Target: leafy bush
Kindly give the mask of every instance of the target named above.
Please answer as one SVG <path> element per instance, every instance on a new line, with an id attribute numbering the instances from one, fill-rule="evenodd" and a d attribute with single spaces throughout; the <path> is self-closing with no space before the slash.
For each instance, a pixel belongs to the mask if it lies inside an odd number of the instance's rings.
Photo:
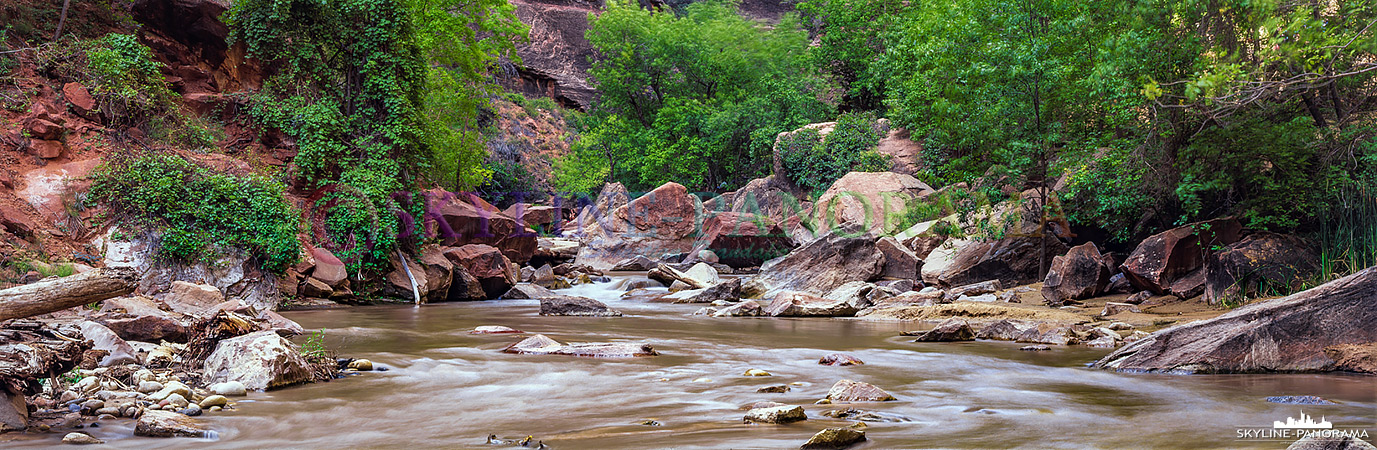
<path id="1" fill-rule="evenodd" d="M 764 27 L 738 16 L 735 3 L 723 1 L 696 2 L 683 8 L 679 16 L 667 10 L 647 11 L 635 3 L 609 2 L 607 11 L 594 18 L 587 36 L 597 52 L 591 73 L 601 98 L 581 130 L 582 141 L 573 146 L 573 155 L 558 162 L 556 186 L 563 190 L 590 192 L 607 179 L 623 182 L 632 190 L 648 190 L 671 180 L 695 190 L 723 190 L 768 173 L 774 135 L 831 115 L 831 107 L 818 100 L 825 85 L 808 60 L 807 39 L 795 16 L 787 16 L 773 27 Z"/>
<path id="2" fill-rule="evenodd" d="M 850 171 L 875 172 L 888 170 L 892 164 L 889 158 L 874 151 L 875 147 L 884 135 L 878 127 L 874 115 L 870 113 L 848 113 L 839 117 L 835 127 L 825 138 L 821 138 L 817 130 L 805 129 L 787 136 L 778 143 L 783 166 L 790 179 L 801 188 L 813 192 L 825 191 L 834 182 Z"/>
<path id="3" fill-rule="evenodd" d="M 240 177 L 210 171 L 172 153 L 137 157 L 119 154 L 107 156 L 107 161 L 93 172 L 91 194 L 96 200 L 110 205 L 136 222 L 162 232 L 161 253 L 182 260 L 205 260 L 212 256 L 217 248 L 242 247 L 261 260 L 264 269 L 279 273 L 298 260 L 301 246 L 296 236 L 302 231 L 300 215 L 283 196 L 285 186 L 258 175 Z"/>

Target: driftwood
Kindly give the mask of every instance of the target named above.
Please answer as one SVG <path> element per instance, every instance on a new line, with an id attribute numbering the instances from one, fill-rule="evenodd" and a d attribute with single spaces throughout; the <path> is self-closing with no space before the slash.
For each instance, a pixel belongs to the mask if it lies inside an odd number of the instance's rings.
<path id="1" fill-rule="evenodd" d="M 0 290 L 0 321 L 29 317 L 93 303 L 131 293 L 137 287 L 137 273 L 131 268 L 106 268 L 66 277 L 49 279 L 26 285 Z"/>
<path id="2" fill-rule="evenodd" d="M 64 374 L 73 369 L 81 362 L 84 352 L 91 348 L 92 343 L 81 336 L 79 329 L 69 325 L 55 325 L 29 321 L 15 321 L 0 331 L 0 388 L 14 394 L 36 394 L 42 389 L 38 379 Z"/>

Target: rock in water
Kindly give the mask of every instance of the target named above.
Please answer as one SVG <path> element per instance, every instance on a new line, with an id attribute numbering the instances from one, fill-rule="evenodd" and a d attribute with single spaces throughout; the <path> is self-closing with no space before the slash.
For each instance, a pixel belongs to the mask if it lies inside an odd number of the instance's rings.
<path id="1" fill-rule="evenodd" d="M 1288 446 L 1286 450 L 1377 450 L 1377 446 L 1368 443 L 1360 439 L 1348 436 L 1336 438 L 1331 438 L 1319 437 L 1311 435 L 1300 439 Z"/>
<path id="2" fill-rule="evenodd" d="M 505 293 L 501 295 L 500 299 L 537 299 L 560 296 L 560 295 L 542 286 L 530 283 L 518 283 Z"/>
<path id="3" fill-rule="evenodd" d="M 222 395 L 210 395 L 203 399 L 198 405 L 200 408 L 207 409 L 217 406 L 223 407 L 229 403 L 228 398 Z"/>
<path id="4" fill-rule="evenodd" d="M 749 423 L 766 424 L 781 424 L 802 421 L 807 419 L 804 409 L 800 406 L 777 406 L 779 407 L 758 408 L 749 410 L 744 417 L 744 421 Z"/>
<path id="5" fill-rule="evenodd" d="M 539 315 L 578 316 L 587 316 L 610 317 L 622 316 L 621 312 L 610 308 L 604 303 L 590 298 L 560 295 L 558 296 L 540 299 L 541 306 Z"/>
<path id="6" fill-rule="evenodd" d="M 942 342 L 971 341 L 975 339 L 975 332 L 965 320 L 958 318 L 950 318 L 941 323 L 935 328 L 920 335 L 914 342 Z"/>
<path id="7" fill-rule="evenodd" d="M 597 343 L 575 344 L 566 345 L 544 335 L 537 334 L 506 347 L 502 352 L 525 354 L 547 354 L 592 357 L 620 357 L 655 356 L 659 354 L 649 344 L 623 343 Z"/>
<path id="8" fill-rule="evenodd" d="M 523 333 L 523 331 L 504 326 L 478 326 L 468 334 L 516 334 Z"/>
<path id="9" fill-rule="evenodd" d="M 828 392 L 827 399 L 833 402 L 868 402 L 895 401 L 897 399 L 888 393 L 877 387 L 872 384 L 845 379 L 843 379 L 834 384 Z"/>
<path id="10" fill-rule="evenodd" d="M 150 409 L 145 411 L 139 416 L 134 432 L 135 436 L 158 437 L 204 437 L 207 433 L 207 429 L 196 420 L 176 412 Z"/>
<path id="11" fill-rule="evenodd" d="M 103 444 L 106 442 L 84 433 L 72 432 L 63 437 L 62 442 L 65 444 L 83 445 L 90 444 Z"/>
<path id="12" fill-rule="evenodd" d="M 1349 344 L 1367 344 L 1377 340 L 1377 289 L 1377 266 L 1287 297 L 1248 305 L 1215 318 L 1168 328 L 1119 349 L 1094 364 L 1097 368 L 1121 370 L 1176 371 L 1193 373 L 1312 372 L 1342 370 L 1341 364 L 1325 350 Z"/>
<path id="13" fill-rule="evenodd" d="M 866 440 L 865 432 L 847 428 L 827 428 L 820 431 L 810 438 L 801 448 L 809 450 L 816 449 L 843 449 Z"/>
<path id="14" fill-rule="evenodd" d="M 269 329 L 221 341 L 205 362 L 205 375 L 210 382 L 238 381 L 247 389 L 262 390 L 311 381 L 313 376 L 309 364 L 294 344 Z"/>
<path id="15" fill-rule="evenodd" d="M 821 358 L 818 363 L 821 365 L 840 366 L 862 365 L 865 363 L 857 358 L 848 354 L 842 353 L 832 353 Z"/>

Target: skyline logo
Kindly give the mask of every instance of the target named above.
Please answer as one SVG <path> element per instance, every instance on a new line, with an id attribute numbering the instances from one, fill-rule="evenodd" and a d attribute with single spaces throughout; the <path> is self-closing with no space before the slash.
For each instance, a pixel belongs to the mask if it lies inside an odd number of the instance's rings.
<path id="1" fill-rule="evenodd" d="M 1326 420 L 1323 416 L 1319 422 L 1315 422 L 1313 418 L 1303 413 L 1302 410 L 1299 420 L 1291 417 L 1287 417 L 1285 422 L 1279 421 L 1273 421 L 1273 429 L 1333 429 L 1332 423 Z"/>

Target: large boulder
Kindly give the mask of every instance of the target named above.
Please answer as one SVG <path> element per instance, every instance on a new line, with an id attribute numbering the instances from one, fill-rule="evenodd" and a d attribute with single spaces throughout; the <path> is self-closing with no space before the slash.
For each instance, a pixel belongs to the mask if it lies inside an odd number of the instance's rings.
<path id="1" fill-rule="evenodd" d="M 425 192 L 427 204 L 426 225 L 431 233 L 440 237 L 444 246 L 461 246 L 467 244 L 483 244 L 496 247 L 511 260 L 522 263 L 530 260 L 538 246 L 536 233 L 514 218 L 510 217 L 470 193 L 455 193 L 439 190 Z"/>
<path id="2" fill-rule="evenodd" d="M 1203 373 L 1309 372 L 1335 371 L 1339 363 L 1325 352 L 1327 348 L 1349 344 L 1365 345 L 1377 340 L 1377 289 L 1377 266 L 1287 297 L 1248 305 L 1212 319 L 1177 326 L 1160 331 L 1124 347 L 1095 363 L 1094 367 L 1109 369 Z"/>
<path id="3" fill-rule="evenodd" d="M 149 409 L 145 409 L 139 416 L 134 429 L 134 435 L 149 437 L 186 437 L 197 438 L 206 437 L 208 431 L 206 427 L 194 418 L 177 412 Z"/>
<path id="4" fill-rule="evenodd" d="M 1097 246 L 1092 242 L 1088 242 L 1072 248 L 1064 255 L 1053 258 L 1042 288 L 1042 294 L 1047 303 L 1056 306 L 1061 306 L 1069 300 L 1080 300 L 1090 298 L 1105 293 L 1110 281 L 1115 264 L 1112 256 L 1101 254 Z"/>
<path id="5" fill-rule="evenodd" d="M 929 253 L 920 271 L 924 282 L 929 285 L 958 286 L 994 279 L 1000 281 L 1002 285 L 1011 286 L 1026 284 L 1039 281 L 1041 261 L 1052 261 L 1056 256 L 1067 252 L 1067 247 L 1063 242 L 1049 234 L 1040 238 L 1035 236 L 1018 236 L 982 241 L 963 239 L 950 239 Z"/>
<path id="6" fill-rule="evenodd" d="M 518 275 L 513 268 L 511 261 L 498 249 L 489 245 L 477 244 L 470 244 L 455 248 L 451 248 L 444 251 L 444 256 L 457 265 L 464 267 L 467 272 L 479 281 L 489 298 L 497 298 L 508 290 L 518 282 Z"/>
<path id="7" fill-rule="evenodd" d="M 1172 294 L 1182 298 L 1188 298 L 1201 293 L 1205 281 L 1204 264 L 1214 247 L 1230 245 L 1238 241 L 1242 225 L 1234 218 L 1222 218 L 1186 225 L 1151 236 L 1140 243 L 1120 267 L 1128 280 L 1137 289 L 1150 291 L 1158 295 Z"/>
<path id="8" fill-rule="evenodd" d="M 827 293 L 848 282 L 872 280 L 881 274 L 885 264 L 884 256 L 876 246 L 875 238 L 869 234 L 851 228 L 840 230 L 832 230 L 815 240 L 797 249 L 766 267 L 756 276 L 743 285 L 743 297 L 757 297 L 770 299 L 782 292 L 799 291 L 817 294 Z"/>
<path id="9" fill-rule="evenodd" d="M 882 277 L 906 280 L 920 280 L 919 268 L 922 264 L 922 260 L 913 250 L 892 237 L 883 237 L 877 240 L 876 246 L 884 256 L 885 264 Z"/>
<path id="10" fill-rule="evenodd" d="M 99 362 L 100 367 L 107 367 L 129 363 L 137 364 L 139 361 L 134 348 L 108 328 L 98 323 L 91 321 L 82 321 L 77 324 L 84 339 L 92 341 L 92 349 L 106 352 L 105 356 Z"/>
<path id="11" fill-rule="evenodd" d="M 943 342 L 970 341 L 975 339 L 976 333 L 965 320 L 958 318 L 950 318 L 943 322 L 933 329 L 920 334 L 914 342 Z"/>
<path id="12" fill-rule="evenodd" d="M 718 257 L 720 263 L 733 267 L 747 267 L 758 266 L 765 261 L 788 253 L 794 246 L 792 240 L 774 220 L 766 216 L 747 213 L 719 212 L 709 215 L 703 222 L 702 233 L 689 255 L 697 255 L 704 250 L 710 251 Z"/>
<path id="13" fill-rule="evenodd" d="M 768 218 L 775 223 L 783 223 L 789 218 L 804 214 L 808 209 L 806 202 L 802 202 L 797 194 L 797 189 L 787 182 L 780 180 L 774 176 L 769 176 L 764 178 L 754 179 L 741 188 L 737 190 L 732 200 L 730 211 L 735 213 L 746 214 Z"/>
<path id="14" fill-rule="evenodd" d="M 310 275 L 332 287 L 338 286 L 343 281 L 347 278 L 347 269 L 345 264 L 327 249 L 313 247 L 308 249 L 310 256 L 310 260 L 314 262 L 313 268 Z"/>
<path id="15" fill-rule="evenodd" d="M 420 250 L 420 254 L 416 256 L 416 261 L 421 266 L 425 276 L 425 282 L 424 287 L 426 292 L 425 297 L 428 302 L 437 302 L 446 300 L 449 296 L 449 292 L 453 284 L 454 274 L 454 264 L 445 256 L 441 247 L 434 245 L 427 245 Z"/>
<path id="16" fill-rule="evenodd" d="M 430 284 L 427 272 L 422 264 L 414 258 L 410 257 L 402 258 L 394 252 L 388 259 L 392 270 L 383 276 L 385 283 L 381 292 L 385 296 L 404 299 L 414 299 L 418 294 L 422 300 L 431 298 L 427 288 Z M 415 291 L 413 293 L 413 281 Z"/>
<path id="17" fill-rule="evenodd" d="M 858 224 L 877 234 L 896 233 L 898 224 L 892 219 L 905 211 L 910 200 L 932 194 L 932 188 L 912 176 L 893 172 L 851 172 L 836 181 L 818 199 L 813 208 L 814 222 L 818 229 L 832 228 L 842 224 Z"/>
<path id="18" fill-rule="evenodd" d="M 640 255 L 662 260 L 665 256 L 688 253 L 694 249 L 700 232 L 702 204 L 698 197 L 690 194 L 684 186 L 670 182 L 611 211 L 598 211 L 599 206 L 594 204 L 592 212 L 586 212 L 580 220 L 589 220 L 580 224 L 586 241 L 575 262 L 599 270 L 608 270 L 620 261 Z M 616 204 L 616 194 L 605 201 L 610 205 Z M 600 197 L 598 204 L 604 203 L 604 199 Z"/>
<path id="19" fill-rule="evenodd" d="M 1287 291 L 1298 289 L 1301 285 L 1315 276 L 1319 270 L 1320 261 L 1319 256 L 1312 245 L 1303 239 L 1289 235 L 1260 232 L 1251 234 L 1211 255 L 1206 263 L 1205 272 L 1204 299 L 1211 304 L 1240 301 L 1244 298 L 1259 295 L 1263 289 L 1269 288 Z"/>
<path id="20" fill-rule="evenodd" d="M 203 363 L 207 383 L 235 381 L 243 384 L 247 389 L 260 390 L 282 387 L 313 380 L 312 364 L 303 356 L 295 345 L 271 330 L 265 330 L 221 341 Z"/>

